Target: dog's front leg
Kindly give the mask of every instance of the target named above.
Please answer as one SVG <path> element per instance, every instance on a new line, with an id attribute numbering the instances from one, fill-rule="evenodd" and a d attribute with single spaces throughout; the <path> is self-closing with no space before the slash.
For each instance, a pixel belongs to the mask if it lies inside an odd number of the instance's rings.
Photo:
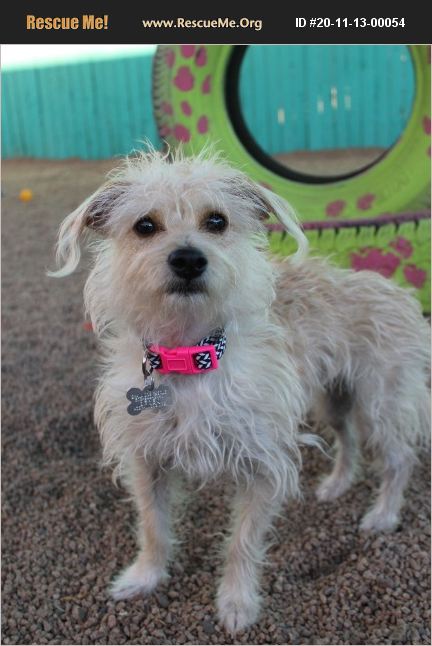
<path id="1" fill-rule="evenodd" d="M 168 474 L 160 470 L 153 469 L 142 460 L 135 458 L 128 474 L 129 478 L 128 486 L 134 498 L 138 513 L 138 538 L 139 550 L 136 560 L 119 575 L 113 582 L 111 588 L 111 594 L 116 599 L 122 599 L 139 594 L 150 594 L 161 580 L 167 576 L 166 567 L 172 543 L 171 539 L 169 517 L 169 505 Z"/>
<path id="2" fill-rule="evenodd" d="M 274 498 L 271 486 L 264 478 L 257 478 L 247 486 L 239 487 L 235 496 L 232 517 L 232 525 L 229 538 L 223 575 L 219 587 L 217 597 L 217 603 L 219 619 L 230 633 L 234 633 L 245 628 L 257 620 L 260 606 L 259 583 L 260 571 L 265 557 L 265 537 L 273 519 L 280 507 L 280 502 Z"/>

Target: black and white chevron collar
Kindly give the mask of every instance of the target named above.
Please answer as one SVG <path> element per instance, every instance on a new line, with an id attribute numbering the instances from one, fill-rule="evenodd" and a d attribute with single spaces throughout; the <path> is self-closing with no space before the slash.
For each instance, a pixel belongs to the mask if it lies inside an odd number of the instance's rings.
<path id="1" fill-rule="evenodd" d="M 222 328 L 218 328 L 202 339 L 194 346 L 181 346 L 174 348 L 168 348 L 164 346 L 152 345 L 148 346 L 146 360 L 149 362 L 151 369 L 155 369 L 164 374 L 173 372 L 187 374 L 196 374 L 204 371 L 213 370 L 218 367 L 218 361 L 223 355 L 225 351 L 227 342 L 225 330 Z"/>

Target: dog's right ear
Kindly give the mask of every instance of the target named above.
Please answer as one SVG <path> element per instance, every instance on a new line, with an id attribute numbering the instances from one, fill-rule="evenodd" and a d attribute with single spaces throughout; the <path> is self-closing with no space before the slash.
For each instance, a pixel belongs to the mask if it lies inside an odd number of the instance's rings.
<path id="1" fill-rule="evenodd" d="M 103 235 L 106 231 L 110 215 L 126 192 L 128 184 L 122 181 L 110 181 L 105 184 L 81 204 L 77 209 L 67 216 L 60 227 L 56 249 L 56 262 L 60 268 L 53 272 L 47 272 L 49 276 L 62 277 L 71 274 L 78 266 L 81 254 L 79 242 L 82 235 L 86 230 L 90 229 Z"/>
<path id="2" fill-rule="evenodd" d="M 301 260 L 307 253 L 308 249 L 308 241 L 299 223 L 294 210 L 288 202 L 275 193 L 245 176 L 242 174 L 239 182 L 237 178 L 235 185 L 235 193 L 244 199 L 247 200 L 261 221 L 268 219 L 272 213 L 282 223 L 288 233 L 293 237 L 297 244 L 297 249 L 292 258 L 293 261 Z"/>

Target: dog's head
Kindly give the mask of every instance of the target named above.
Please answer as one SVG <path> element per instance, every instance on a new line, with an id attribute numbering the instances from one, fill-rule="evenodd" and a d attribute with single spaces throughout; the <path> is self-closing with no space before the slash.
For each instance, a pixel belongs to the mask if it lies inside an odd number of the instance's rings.
<path id="1" fill-rule="evenodd" d="M 223 324 L 223 313 L 234 307 L 247 309 L 247 305 L 268 298 L 272 291 L 271 270 L 262 250 L 266 245 L 265 220 L 273 212 L 299 244 L 298 255 L 306 250 L 306 240 L 288 204 L 266 189 L 254 183 L 245 175 L 217 158 L 203 155 L 194 158 L 172 157 L 153 152 L 130 159 L 97 191 L 64 221 L 60 230 L 57 257 L 63 268 L 52 275 L 62 276 L 72 273 L 80 259 L 79 241 L 81 234 L 91 230 L 101 240 L 93 246 L 98 257 L 87 285 L 87 305 L 97 326 L 104 325 L 110 320 L 122 318 L 140 332 L 153 315 L 181 317 L 184 313 L 198 317 L 213 317 L 214 322 Z"/>

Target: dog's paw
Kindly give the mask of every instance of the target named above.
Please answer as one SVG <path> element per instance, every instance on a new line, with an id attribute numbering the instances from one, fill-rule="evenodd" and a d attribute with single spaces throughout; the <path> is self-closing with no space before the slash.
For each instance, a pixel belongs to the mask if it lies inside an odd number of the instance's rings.
<path id="1" fill-rule="evenodd" d="M 145 595 L 152 593 L 162 579 L 166 578 L 166 574 L 164 570 L 159 567 L 141 563 L 138 559 L 117 576 L 113 581 L 110 588 L 110 595 L 116 600 L 126 599 L 140 594 Z"/>
<path id="2" fill-rule="evenodd" d="M 332 474 L 323 479 L 322 483 L 317 488 L 315 493 L 318 500 L 322 502 L 332 501 L 344 494 L 349 488 L 351 484 L 351 480 L 347 478 L 336 477 Z"/>
<path id="3" fill-rule="evenodd" d="M 243 602 L 239 602 L 237 601 L 218 609 L 218 618 L 228 632 L 232 635 L 247 628 L 257 621 L 259 611 L 259 607 L 247 605 Z"/>
<path id="4" fill-rule="evenodd" d="M 390 511 L 384 511 L 380 508 L 373 508 L 363 517 L 360 526 L 361 531 L 374 532 L 390 532 L 395 530 L 399 524 L 399 518 L 398 514 Z"/>
<path id="5" fill-rule="evenodd" d="M 256 622 L 259 614 L 260 604 L 258 598 L 252 598 L 246 599 L 236 595 L 229 595 L 219 593 L 217 601 L 218 617 L 219 621 L 225 628 L 232 635 L 247 628 Z"/>

